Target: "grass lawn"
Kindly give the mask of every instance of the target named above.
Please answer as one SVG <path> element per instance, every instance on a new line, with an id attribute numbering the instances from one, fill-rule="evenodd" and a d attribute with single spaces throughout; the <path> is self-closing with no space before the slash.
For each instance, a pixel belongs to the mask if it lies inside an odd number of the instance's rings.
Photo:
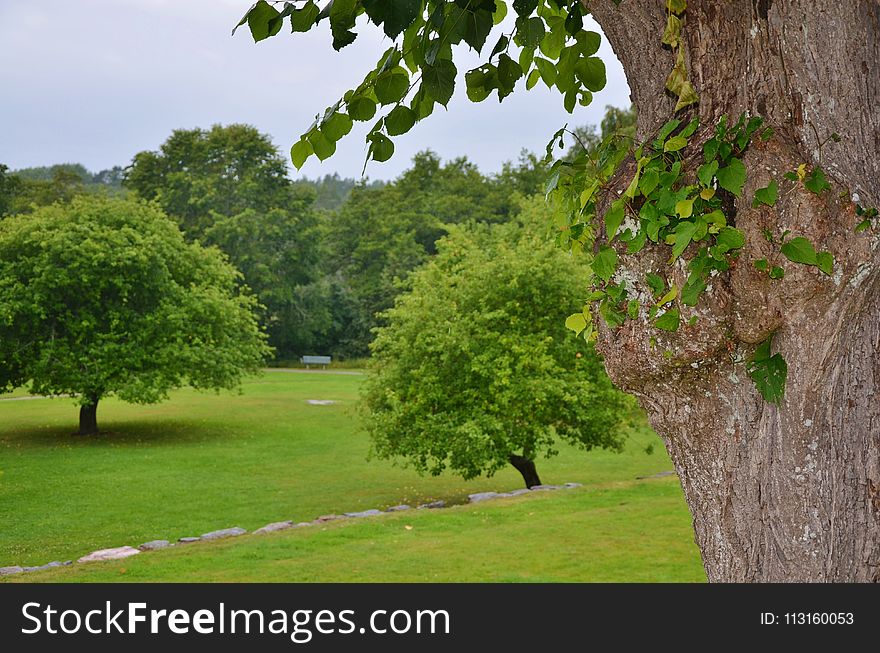
<path id="1" fill-rule="evenodd" d="M 34 565 L 79 557 L 95 549 L 186 536 L 237 525 L 252 530 L 269 522 L 289 519 L 306 521 L 323 514 L 418 503 L 438 498 L 457 503 L 474 491 L 517 489 L 523 482 L 512 468 L 491 478 L 466 482 L 454 476 L 424 477 L 384 461 L 366 461 L 369 441 L 357 428 L 354 406 L 361 377 L 353 374 L 304 374 L 273 371 L 246 384 L 242 395 L 175 392 L 169 402 L 156 406 L 132 406 L 111 400 L 99 406 L 99 423 L 104 432 L 96 438 L 75 438 L 76 410 L 71 399 L 0 402 L 0 565 Z M 586 487 L 435 511 L 420 511 L 181 547 L 123 560 L 12 577 L 15 581 L 411 581 L 422 580 L 465 581 L 695 581 L 704 579 L 686 507 L 675 477 L 638 481 L 634 478 L 672 468 L 656 437 L 647 430 L 634 435 L 623 454 L 562 448 L 559 456 L 538 464 L 544 483 L 581 482 Z M 330 406 L 307 405 L 306 399 L 332 399 L 340 402 Z M 654 442 L 653 455 L 643 449 Z"/>

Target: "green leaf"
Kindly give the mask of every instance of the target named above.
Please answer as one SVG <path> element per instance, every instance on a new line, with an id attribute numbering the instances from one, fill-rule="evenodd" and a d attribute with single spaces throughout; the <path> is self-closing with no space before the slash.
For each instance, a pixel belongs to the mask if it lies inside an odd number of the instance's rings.
<path id="1" fill-rule="evenodd" d="M 538 82 L 541 78 L 540 73 L 537 69 L 533 69 L 529 74 L 526 83 L 526 89 L 531 90 Z"/>
<path id="2" fill-rule="evenodd" d="M 769 273 L 769 277 L 774 280 L 780 280 L 784 278 L 785 273 L 784 268 L 778 266 L 774 266 Z"/>
<path id="3" fill-rule="evenodd" d="M 692 222 L 681 222 L 676 227 L 674 244 L 672 252 L 671 262 L 678 258 L 684 251 L 690 243 L 693 236 L 696 231 L 696 224 Z"/>
<path id="4" fill-rule="evenodd" d="M 506 54 L 502 54 L 499 58 L 497 69 L 498 91 L 499 101 L 512 93 L 515 85 L 519 78 L 524 74 L 519 64 Z"/>
<path id="5" fill-rule="evenodd" d="M 781 252 L 792 262 L 810 265 L 817 265 L 817 257 L 815 249 L 812 243 L 807 239 L 803 237 L 795 237 L 782 245 Z"/>
<path id="6" fill-rule="evenodd" d="M 625 204 L 623 200 L 619 199 L 611 204 L 610 208 L 605 214 L 604 219 L 606 230 L 606 234 L 609 242 L 613 240 L 625 215 Z"/>
<path id="7" fill-rule="evenodd" d="M 674 118 L 665 123 L 659 132 L 656 141 L 655 140 L 656 145 L 655 149 L 659 149 L 665 141 L 668 136 L 681 124 L 679 120 Z"/>
<path id="8" fill-rule="evenodd" d="M 699 300 L 699 296 L 706 290 L 707 286 L 706 281 L 699 275 L 691 274 L 681 291 L 681 299 L 682 303 L 688 306 L 696 306 Z"/>
<path id="9" fill-rule="evenodd" d="M 732 250 L 742 248 L 745 244 L 745 236 L 741 231 L 735 228 L 724 226 L 719 232 L 716 237 L 716 246 L 723 251 L 720 253 L 725 253 Z"/>
<path id="10" fill-rule="evenodd" d="M 693 205 L 696 198 L 689 198 L 677 202 L 675 206 L 675 211 L 677 216 L 682 219 L 690 218 L 693 214 Z"/>
<path id="11" fill-rule="evenodd" d="M 817 267 L 824 273 L 829 276 L 831 276 L 833 272 L 834 260 L 833 256 L 830 252 L 824 251 L 816 254 Z"/>
<path id="12" fill-rule="evenodd" d="M 310 142 L 304 138 L 303 138 L 292 146 L 290 154 L 292 162 L 297 169 L 297 170 L 301 169 L 308 157 L 314 154 L 314 149 Z"/>
<path id="13" fill-rule="evenodd" d="M 517 14 L 522 17 L 529 17 L 537 8 L 540 0 L 514 0 L 513 7 Z"/>
<path id="14" fill-rule="evenodd" d="M 697 176 L 702 185 L 708 188 L 712 186 L 712 181 L 716 174 L 719 167 L 718 161 L 713 159 L 709 162 L 704 164 L 698 168 Z"/>
<path id="15" fill-rule="evenodd" d="M 664 144 L 663 151 L 666 152 L 675 152 L 680 150 L 687 146 L 688 140 L 681 136 L 676 136 L 671 138 Z"/>
<path id="16" fill-rule="evenodd" d="M 412 128 L 416 121 L 416 113 L 407 107 L 400 105 L 394 108 L 385 118 L 385 126 L 389 136 L 395 136 L 403 134 L 407 132 Z"/>
<path id="17" fill-rule="evenodd" d="M 321 131 L 330 139 L 334 141 L 338 141 L 350 132 L 353 124 L 351 117 L 346 114 L 336 111 L 329 118 L 324 121 L 321 127 Z"/>
<path id="18" fill-rule="evenodd" d="M 679 86 L 678 93 L 678 100 L 673 112 L 677 112 L 686 107 L 699 102 L 699 97 L 690 81 L 686 80 Z"/>
<path id="19" fill-rule="evenodd" d="M 381 25 L 386 35 L 391 39 L 395 39 L 421 14 L 422 0 L 362 0 L 362 4 L 366 13 L 376 25 Z"/>
<path id="20" fill-rule="evenodd" d="M 741 195 L 743 186 L 746 180 L 746 168 L 740 159 L 732 157 L 727 166 L 718 170 L 716 176 L 720 187 L 732 193 L 738 197 Z"/>
<path id="21" fill-rule="evenodd" d="M 495 26 L 501 23 L 507 15 L 508 11 L 508 8 L 505 0 L 495 0 L 496 9 L 493 15 L 493 22 Z"/>
<path id="22" fill-rule="evenodd" d="M 264 0 L 259 0 L 253 7 L 247 15 L 247 22 L 253 38 L 256 43 L 276 34 L 280 31 L 281 23 L 274 20 L 281 16 L 278 11 Z M 275 22 L 270 26 L 271 21 Z"/>
<path id="23" fill-rule="evenodd" d="M 370 120 L 375 116 L 377 109 L 377 103 L 370 98 L 361 96 L 354 98 L 347 103 L 348 114 L 353 120 L 362 121 L 366 121 Z"/>
<path id="24" fill-rule="evenodd" d="M 646 274 L 646 281 L 651 291 L 654 298 L 659 297 L 665 289 L 666 285 L 665 280 L 657 274 L 651 273 L 650 272 Z"/>
<path id="25" fill-rule="evenodd" d="M 587 327 L 587 321 L 583 313 L 581 312 L 570 315 L 565 321 L 565 327 L 573 331 L 578 335 Z"/>
<path id="26" fill-rule="evenodd" d="M 333 40 L 333 48 L 338 51 L 353 42 L 356 38 L 356 34 L 351 30 L 354 26 L 359 7 L 359 0 L 334 0 L 329 6 L 329 19 Z"/>
<path id="27" fill-rule="evenodd" d="M 804 186 L 812 192 L 818 195 L 831 188 L 821 168 L 817 166 L 811 171 L 809 176 L 804 181 Z"/>
<path id="28" fill-rule="evenodd" d="M 308 32 L 316 22 L 321 10 L 313 0 L 309 0 L 306 5 L 299 9 L 295 9 L 290 16 L 292 32 Z"/>
<path id="29" fill-rule="evenodd" d="M 550 88 L 554 86 L 557 76 L 557 70 L 553 63 L 543 58 L 537 57 L 534 62 L 540 74 L 542 79 L 547 87 Z"/>
<path id="30" fill-rule="evenodd" d="M 336 150 L 336 142 L 328 137 L 321 131 L 314 130 L 308 134 L 308 140 L 319 159 L 323 161 L 332 156 Z"/>
<path id="31" fill-rule="evenodd" d="M 538 48 L 545 35 L 545 28 L 543 20 L 537 17 L 533 17 L 528 19 L 524 18 L 517 19 L 516 24 L 516 40 L 518 45 L 527 48 Z"/>
<path id="32" fill-rule="evenodd" d="M 749 375 L 759 392 L 766 401 L 779 405 L 783 397 L 787 375 L 787 365 L 783 357 L 778 353 L 770 355 L 771 337 L 759 345 L 750 361 L 749 368 Z"/>
<path id="33" fill-rule="evenodd" d="M 607 81 L 605 64 L 599 57 L 586 57 L 578 60 L 575 64 L 574 70 L 578 78 L 585 87 L 591 91 L 597 92 L 603 89 L 606 85 Z"/>
<path id="34" fill-rule="evenodd" d="M 595 274 L 606 283 L 609 281 L 616 270 L 618 262 L 618 257 L 617 253 L 613 248 L 603 245 L 594 257 L 592 264 L 592 269 Z"/>
<path id="35" fill-rule="evenodd" d="M 446 106 L 453 95 L 455 84 L 456 68 L 452 61 L 447 59 L 442 59 L 432 66 L 426 65 L 422 66 L 422 84 L 437 103 Z"/>
<path id="36" fill-rule="evenodd" d="M 482 66 L 465 73 L 466 89 L 468 98 L 473 102 L 481 102 L 486 99 L 497 86 L 497 69 L 492 64 L 485 64 Z"/>
<path id="37" fill-rule="evenodd" d="M 378 162 L 384 162 L 388 160 L 393 156 L 394 150 L 394 144 L 389 138 L 379 133 L 373 133 L 367 138 L 370 142 L 369 156 L 374 160 Z"/>
<path id="38" fill-rule="evenodd" d="M 659 174 L 656 168 L 649 168 L 643 172 L 639 181 L 639 189 L 645 197 L 649 196 L 657 186 L 659 182 Z"/>
<path id="39" fill-rule="evenodd" d="M 671 332 L 674 332 L 678 330 L 680 323 L 680 310 L 673 308 L 668 310 L 662 315 L 654 321 L 654 326 L 659 329 Z"/>
<path id="40" fill-rule="evenodd" d="M 776 203 L 778 195 L 778 184 L 774 179 L 767 187 L 756 190 L 753 202 L 753 207 L 757 207 L 763 204 L 768 206 L 772 206 Z"/>
<path id="41" fill-rule="evenodd" d="M 405 97 L 409 89 L 410 82 L 408 72 L 403 68 L 398 66 L 380 74 L 376 79 L 374 86 L 374 91 L 379 102 L 383 105 L 395 104 Z"/>
<path id="42" fill-rule="evenodd" d="M 681 14 L 685 12 L 687 5 L 687 0 L 666 0 L 666 6 L 669 11 L 675 14 Z"/>
<path id="43" fill-rule="evenodd" d="M 666 27 L 663 34 L 661 42 L 664 44 L 674 48 L 678 46 L 680 37 L 682 24 L 680 19 L 674 14 L 671 13 L 668 15 Z"/>
<path id="44" fill-rule="evenodd" d="M 756 269 L 760 271 L 767 271 L 769 264 L 767 259 L 759 259 L 753 261 L 753 264 Z"/>
<path id="45" fill-rule="evenodd" d="M 679 291 L 677 286 L 673 284 L 665 295 L 658 300 L 656 305 L 659 307 L 663 306 L 674 301 L 678 296 Z"/>

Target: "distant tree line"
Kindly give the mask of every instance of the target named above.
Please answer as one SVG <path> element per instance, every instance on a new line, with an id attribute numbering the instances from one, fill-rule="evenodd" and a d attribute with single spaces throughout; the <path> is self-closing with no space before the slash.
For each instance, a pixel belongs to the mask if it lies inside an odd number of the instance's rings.
<path id="1" fill-rule="evenodd" d="M 329 354 L 342 359 L 367 356 L 375 328 L 383 325 L 382 313 L 392 307 L 396 298 L 407 286 L 409 273 L 437 254 L 437 241 L 448 233 L 452 225 L 497 224 L 513 222 L 521 211 L 521 198 L 539 193 L 546 177 L 541 156 L 526 152 L 494 174 L 483 174 L 464 157 L 444 162 L 430 150 L 415 156 L 409 169 L 389 183 L 350 180 L 331 174 L 315 180 L 290 180 L 287 162 L 265 134 L 248 125 L 227 125 L 206 129 L 176 130 L 157 150 L 138 153 L 130 165 L 92 173 L 78 163 L 14 171 L 0 164 L 0 215 L 32 212 L 38 207 L 67 202 L 84 193 L 132 196 L 153 202 L 177 223 L 187 242 L 218 248 L 243 275 L 239 283 L 250 288 L 259 303 L 258 315 L 279 362 L 293 360 L 306 353 Z M 594 147 L 609 133 L 630 130 L 635 118 L 631 112 L 610 108 L 600 131 L 585 127 L 578 132 L 587 147 Z"/>

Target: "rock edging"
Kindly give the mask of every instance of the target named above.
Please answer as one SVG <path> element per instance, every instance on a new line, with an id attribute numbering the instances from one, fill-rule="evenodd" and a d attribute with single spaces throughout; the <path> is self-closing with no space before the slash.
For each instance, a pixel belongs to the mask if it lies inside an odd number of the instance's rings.
<path id="1" fill-rule="evenodd" d="M 212 531 L 199 536 L 181 537 L 174 543 L 164 540 L 152 540 L 136 547 L 125 546 L 96 550 L 80 558 L 75 562 L 82 564 L 123 559 L 146 552 L 160 550 L 178 545 L 218 540 L 245 535 L 248 531 L 240 526 Z M 254 535 L 276 532 L 293 528 L 299 528 L 323 524 L 333 521 L 353 519 L 369 518 L 414 509 L 406 503 L 381 510 L 375 509 L 344 513 L 340 515 L 332 514 L 320 516 L 309 522 L 301 522 L 295 523 L 291 520 L 270 523 L 253 531 Z M 497 499 L 514 497 L 541 491 L 549 491 L 582 487 L 581 483 L 566 483 L 562 485 L 541 485 L 504 492 L 481 492 L 468 495 L 467 504 L 474 504 Z M 41 566 L 26 567 L 14 565 L 0 568 L 0 577 L 2 577 L 72 565 L 73 561 L 54 561 Z M 416 506 L 416 510 L 429 510 L 444 509 L 448 507 L 444 500 L 438 500 Z"/>

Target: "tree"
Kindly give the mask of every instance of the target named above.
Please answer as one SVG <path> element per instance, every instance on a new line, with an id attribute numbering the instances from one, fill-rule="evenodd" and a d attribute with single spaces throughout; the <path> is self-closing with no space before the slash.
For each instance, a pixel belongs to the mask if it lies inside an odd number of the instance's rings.
<path id="1" fill-rule="evenodd" d="M 486 177 L 464 157 L 444 162 L 432 151 L 424 151 L 413 157 L 412 166 L 393 181 L 381 187 L 361 185 L 353 189 L 348 199 L 337 212 L 326 217 L 323 239 L 328 244 L 327 269 L 336 275 L 337 289 L 348 296 L 349 301 L 336 304 L 333 310 L 346 310 L 347 317 L 335 321 L 344 327 L 334 342 L 347 356 L 366 356 L 373 328 L 381 323 L 376 315 L 391 307 L 401 288 L 401 281 L 415 268 L 435 253 L 435 243 L 446 231 L 447 225 L 476 222 L 489 223 L 508 221 L 517 211 L 514 176 Z"/>
<path id="2" fill-rule="evenodd" d="M 186 243 L 177 227 L 157 207 L 136 201 L 83 195 L 67 205 L 55 205 L 0 221 L 0 390 L 29 385 L 31 393 L 43 395 L 76 394 L 80 405 L 80 435 L 97 433 L 96 412 L 100 399 L 112 395 L 133 403 L 153 403 L 165 398 L 170 390 L 187 384 L 199 389 L 235 388 L 245 374 L 258 371 L 269 351 L 254 315 L 256 300 L 238 284 L 239 275 L 218 250 Z"/>
<path id="3" fill-rule="evenodd" d="M 379 457 L 404 458 L 420 471 L 438 474 L 448 467 L 466 478 L 492 473 L 510 463 L 522 474 L 526 488 L 541 484 L 535 464 L 538 457 L 553 455 L 559 439 L 587 449 L 598 447 L 617 449 L 621 444 L 621 421 L 626 412 L 625 396 L 613 388 L 591 344 L 571 338 L 558 316 L 560 307 L 577 306 L 581 284 L 574 272 L 586 273 L 585 269 L 534 232 L 535 220 L 522 224 L 454 228 L 438 245 L 438 255 L 410 276 L 411 290 L 401 295 L 385 316 L 387 325 L 377 330 L 364 397 L 367 410 L 367 425 Z M 541 206 L 532 201 L 531 215 L 540 214 Z"/>
<path id="4" fill-rule="evenodd" d="M 287 175 L 287 166 L 268 136 L 247 125 L 214 126 L 209 130 L 175 130 L 157 152 L 140 152 L 125 173 L 125 186 L 144 198 L 155 201 L 178 223 L 188 239 L 218 246 L 243 274 L 243 281 L 254 291 L 261 305 L 260 317 L 269 332 L 270 342 L 282 359 L 305 353 L 327 328 L 322 307 L 315 306 L 316 288 L 312 285 L 319 280 L 319 247 L 316 239 L 317 217 L 312 207 L 315 197 L 314 189 L 291 183 Z"/>
<path id="5" fill-rule="evenodd" d="M 601 36 L 583 29 L 582 15 L 591 12 L 623 64 L 638 114 L 636 138 L 649 146 L 589 177 L 570 161 L 551 167 L 550 186 L 561 189 L 564 237 L 591 253 L 601 272 L 599 346 L 614 382 L 637 395 L 663 438 L 680 475 L 710 581 L 880 581 L 880 406 L 873 395 L 880 376 L 877 330 L 880 311 L 880 251 L 876 245 L 880 132 L 880 42 L 875 1 L 798 0 L 705 2 L 681 0 L 532 0 L 512 3 L 518 19 L 513 33 L 489 40 L 493 24 L 508 8 L 502 0 L 387 2 L 334 2 L 330 12 L 280 12 L 259 1 L 245 17 L 256 41 L 275 34 L 287 15 L 299 31 L 328 20 L 337 50 L 355 39 L 355 18 L 362 10 L 395 42 L 361 84 L 295 144 L 290 154 L 297 165 L 312 154 L 325 159 L 343 112 L 351 119 L 372 119 L 378 105 L 390 107 L 368 134 L 369 158 L 380 162 L 393 155 L 392 135 L 430 115 L 435 103 L 446 105 L 456 86 L 452 45 L 463 42 L 490 55 L 491 60 L 466 74 L 467 93 L 474 102 L 511 93 L 519 79 L 558 88 L 570 112 L 604 86 L 604 67 L 595 56 Z M 624 282 L 630 301 L 637 299 L 632 320 L 614 300 Z M 662 212 L 650 195 L 663 192 Z M 410 88 L 410 75 L 418 73 L 421 81 Z"/>
<path id="6" fill-rule="evenodd" d="M 200 239 L 219 217 L 231 217 L 249 209 L 262 213 L 278 208 L 285 208 L 291 198 L 292 184 L 287 175 L 287 166 L 268 137 L 249 125 L 234 124 L 226 126 L 216 125 L 209 129 L 175 130 L 156 152 L 147 151 L 138 153 L 125 171 L 124 185 L 145 199 L 157 201 L 166 213 L 177 221 L 189 240 Z"/>
<path id="7" fill-rule="evenodd" d="M 0 219 L 12 210 L 16 196 L 21 186 L 21 182 L 20 178 L 13 174 L 9 174 L 9 169 L 6 165 L 0 164 Z"/>

